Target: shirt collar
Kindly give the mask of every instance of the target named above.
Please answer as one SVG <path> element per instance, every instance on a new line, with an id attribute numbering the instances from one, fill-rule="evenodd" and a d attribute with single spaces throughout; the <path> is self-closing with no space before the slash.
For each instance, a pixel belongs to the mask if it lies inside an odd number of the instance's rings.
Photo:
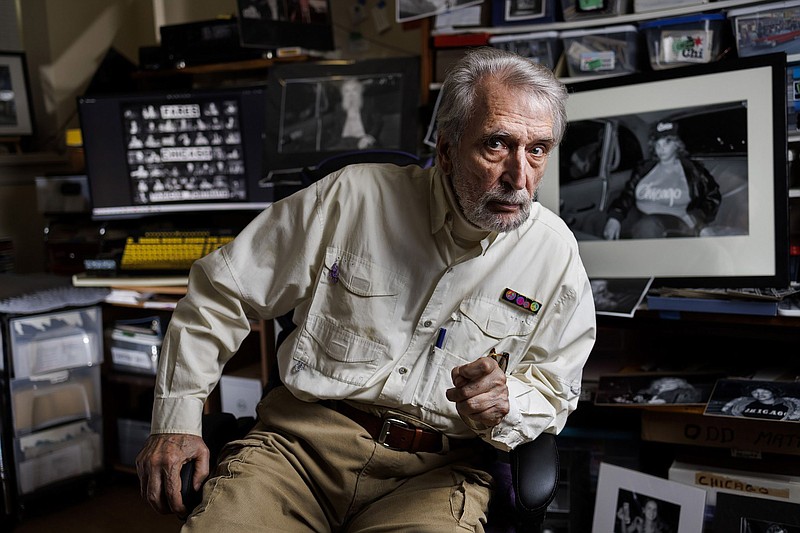
<path id="1" fill-rule="evenodd" d="M 434 165 L 431 186 L 432 190 L 431 213 L 431 233 L 434 234 L 444 228 L 452 232 L 457 232 L 461 238 L 454 236 L 459 242 L 470 241 L 481 245 L 484 253 L 489 245 L 496 240 L 498 233 L 493 231 L 487 231 L 477 227 L 466 219 L 458 205 L 450 180 L 438 167 Z M 450 227 L 446 227 L 449 217 L 453 218 Z"/>

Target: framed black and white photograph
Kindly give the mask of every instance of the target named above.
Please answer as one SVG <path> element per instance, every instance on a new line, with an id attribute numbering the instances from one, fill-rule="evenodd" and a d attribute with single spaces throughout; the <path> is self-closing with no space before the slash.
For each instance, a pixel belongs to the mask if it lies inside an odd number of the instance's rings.
<path id="1" fill-rule="evenodd" d="M 298 171 L 316 164 L 332 156 L 356 151 L 377 150 L 389 150 L 415 153 L 417 140 L 417 109 L 419 98 L 419 74 L 418 59 L 413 57 L 400 57 L 354 61 L 278 64 L 270 70 L 267 86 L 268 100 L 265 152 L 265 167 L 267 171 L 267 181 L 283 171 Z"/>
<path id="2" fill-rule="evenodd" d="M 728 493 L 718 492 L 713 523 L 713 531 L 736 533 L 800 533 L 800 504 L 778 501 L 764 498 L 743 496 Z"/>
<path id="3" fill-rule="evenodd" d="M 702 530 L 706 494 L 704 490 L 603 462 L 600 464 L 594 515 L 592 533 L 629 533 L 643 531 L 658 531 L 662 533 L 695 533 Z"/>
<path id="4" fill-rule="evenodd" d="M 0 137 L 30 136 L 33 132 L 33 124 L 26 63 L 24 53 L 0 51 Z"/>
<path id="5" fill-rule="evenodd" d="M 665 405 L 701 405 L 707 402 L 717 381 L 722 375 L 715 373 L 649 373 L 625 373 L 600 376 L 595 400 L 596 404 L 652 406 Z"/>
<path id="6" fill-rule="evenodd" d="M 783 58 L 772 55 L 710 65 L 702 65 L 573 84 L 567 106 L 569 125 L 564 141 L 552 156 L 538 194 L 541 202 L 560 214 L 578 238 L 582 257 L 591 278 L 630 278 L 655 276 L 654 286 L 785 286 L 787 282 L 787 230 L 786 154 L 785 65 Z"/>
<path id="7" fill-rule="evenodd" d="M 446 12 L 474 5 L 481 4 L 483 0 L 396 0 L 396 18 L 397 22 L 404 22 L 437 15 Z"/>
<path id="8" fill-rule="evenodd" d="M 774 381 L 739 379 L 723 379 L 716 383 L 706 407 L 704 414 L 714 416 L 723 416 L 776 421 L 800 422 L 800 382 L 790 381 Z"/>

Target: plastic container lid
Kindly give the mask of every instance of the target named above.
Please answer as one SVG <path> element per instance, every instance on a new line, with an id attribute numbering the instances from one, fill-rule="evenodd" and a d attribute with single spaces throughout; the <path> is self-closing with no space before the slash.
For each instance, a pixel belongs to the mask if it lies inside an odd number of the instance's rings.
<path id="1" fill-rule="evenodd" d="M 721 14 L 702 14 L 698 15 L 692 15 L 644 22 L 639 25 L 639 29 L 644 29 L 669 25 L 688 24 L 711 20 L 724 20 L 725 16 Z"/>
<path id="2" fill-rule="evenodd" d="M 737 9 L 727 11 L 728 18 L 732 18 L 738 16 L 746 14 L 750 14 L 778 9 L 783 9 L 793 7 L 800 6 L 800 0 L 789 0 L 791 1 L 769 3 L 761 5 Z"/>
<path id="3" fill-rule="evenodd" d="M 556 31 L 548 31 L 546 32 L 539 32 L 522 34 L 504 35 L 492 36 L 489 40 L 490 43 L 523 40 L 531 40 L 557 38 L 559 33 Z"/>
<path id="4" fill-rule="evenodd" d="M 628 32 L 636 32 L 637 30 L 636 26 L 632 25 L 621 25 L 619 26 L 613 26 L 595 29 L 580 30 L 566 31 L 561 33 L 561 38 L 569 38 L 590 35 L 606 34 Z"/>

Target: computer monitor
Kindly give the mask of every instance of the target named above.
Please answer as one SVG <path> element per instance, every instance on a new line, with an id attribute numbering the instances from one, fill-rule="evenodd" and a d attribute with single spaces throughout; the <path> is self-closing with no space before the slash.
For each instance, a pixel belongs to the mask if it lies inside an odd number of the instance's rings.
<path id="1" fill-rule="evenodd" d="M 266 92 L 263 86 L 186 91 L 152 92 L 82 96 L 77 100 L 94 218 L 131 218 L 172 213 L 194 214 L 199 212 L 256 211 L 264 208 L 272 201 L 273 190 L 257 186 L 263 175 L 263 135 L 266 117 Z"/>

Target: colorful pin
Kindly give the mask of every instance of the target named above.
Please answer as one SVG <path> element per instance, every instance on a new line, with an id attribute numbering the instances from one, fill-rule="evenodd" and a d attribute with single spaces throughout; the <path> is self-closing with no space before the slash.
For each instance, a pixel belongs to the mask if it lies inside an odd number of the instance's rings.
<path id="1" fill-rule="evenodd" d="M 519 293 L 508 288 L 506 288 L 503 293 L 501 300 L 502 300 L 524 310 L 528 311 L 534 314 L 538 313 L 541 307 L 540 303 Z"/>

